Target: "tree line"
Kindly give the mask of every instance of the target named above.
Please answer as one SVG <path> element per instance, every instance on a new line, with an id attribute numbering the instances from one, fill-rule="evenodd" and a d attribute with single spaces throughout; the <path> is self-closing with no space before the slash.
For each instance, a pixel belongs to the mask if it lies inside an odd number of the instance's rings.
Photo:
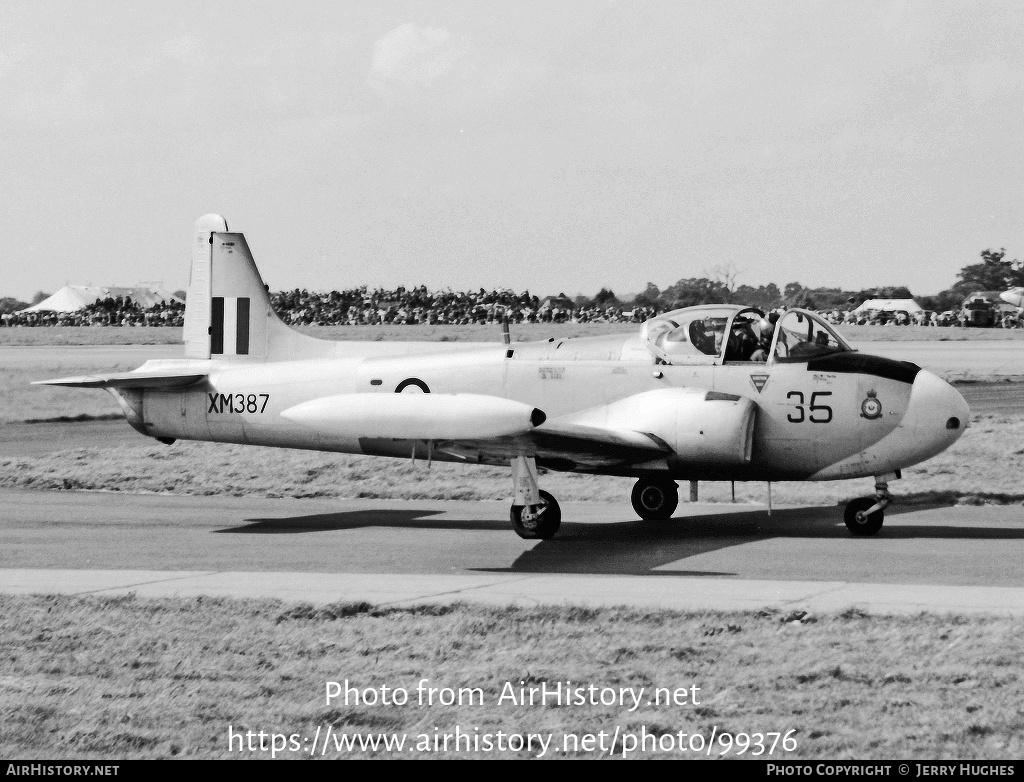
<path id="1" fill-rule="evenodd" d="M 797 282 L 788 283 L 781 290 L 774 282 L 756 287 L 736 284 L 737 272 L 733 266 L 719 267 L 706 276 L 682 279 L 663 290 L 649 282 L 644 291 L 621 301 L 610 289 L 602 288 L 595 297 L 576 297 L 577 306 L 613 306 L 617 304 L 628 306 L 650 306 L 662 311 L 701 304 L 732 303 L 752 305 L 766 310 L 781 307 L 799 307 L 814 310 L 846 310 L 854 308 L 870 298 L 890 299 L 913 298 L 924 309 L 940 312 L 959 309 L 965 298 L 977 291 L 1003 291 L 1016 287 L 1024 287 L 1024 262 L 1006 259 L 1006 248 L 981 250 L 979 263 L 966 265 L 957 274 L 958 280 L 953 286 L 934 295 L 914 296 L 906 286 L 882 286 L 857 290 L 847 290 L 830 287 L 807 288 Z"/>
<path id="2" fill-rule="evenodd" d="M 664 311 L 701 304 L 736 303 L 754 306 L 767 310 L 784 306 L 820 310 L 848 310 L 871 298 L 914 298 L 922 308 L 939 312 L 959 308 L 964 299 L 976 290 L 1001 291 L 1024 285 L 1024 263 L 1017 259 L 1007 260 L 1005 248 L 981 250 L 981 262 L 964 266 L 957 275 L 958 280 L 952 287 L 930 296 L 914 296 L 905 286 L 883 286 L 854 291 L 830 287 L 806 288 L 797 282 L 788 283 L 781 290 L 774 282 L 759 286 L 737 285 L 737 278 L 740 272 L 730 265 L 717 267 L 702 277 L 683 278 L 662 290 L 650 281 L 640 293 L 619 298 L 612 290 L 603 287 L 595 296 L 577 295 L 573 301 L 577 308 L 597 308 L 618 307 L 626 309 L 644 307 Z M 0 297 L 0 314 L 9 314 L 44 300 L 49 294 L 39 291 L 30 303 L 11 297 Z M 175 294 L 184 297 L 183 290 Z"/>

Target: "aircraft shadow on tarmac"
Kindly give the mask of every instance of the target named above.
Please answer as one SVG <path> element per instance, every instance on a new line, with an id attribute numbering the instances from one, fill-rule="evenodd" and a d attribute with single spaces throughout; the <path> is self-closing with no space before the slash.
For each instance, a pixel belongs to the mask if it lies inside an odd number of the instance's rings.
<path id="1" fill-rule="evenodd" d="M 473 572 L 580 574 L 626 574 L 668 576 L 736 576 L 730 572 L 666 569 L 654 570 L 672 562 L 730 547 L 775 538 L 851 538 L 842 520 L 842 507 L 833 505 L 775 510 L 769 518 L 765 510 L 738 510 L 676 518 L 665 522 L 645 522 L 627 517 L 620 522 L 593 524 L 564 521 L 557 538 L 538 542 L 518 555 L 507 568 L 475 568 L 467 561 L 466 568 Z M 252 519 L 245 525 L 215 531 L 226 534 L 297 534 L 376 527 L 413 530 L 490 531 L 511 534 L 507 520 L 499 519 L 468 519 L 432 518 L 444 512 L 430 509 L 367 509 L 363 510 L 280 518 Z M 991 539 L 1024 540 L 1024 529 L 940 525 L 900 524 L 899 515 L 934 507 L 919 504 L 909 507 L 892 507 L 879 537 L 860 539 L 863 544 L 883 543 L 887 539 Z M 934 508 L 949 507 L 938 502 Z"/>
<path id="2" fill-rule="evenodd" d="M 509 568 L 480 570 L 487 572 L 571 573 L 676 576 L 735 576 L 735 573 L 670 569 L 653 570 L 688 557 L 773 538 L 798 539 L 852 538 L 842 519 L 842 508 L 834 506 L 776 510 L 769 519 L 765 511 L 724 512 L 657 523 L 634 522 L 597 525 L 565 524 L 557 537 L 540 543 L 519 556 Z M 1024 540 L 1024 529 L 900 524 L 898 517 L 902 514 L 926 509 L 921 506 L 897 509 L 890 515 L 878 536 L 856 539 L 863 546 L 884 545 L 886 540 L 907 539 L 981 540 L 985 539 Z"/>
<path id="3" fill-rule="evenodd" d="M 444 511 L 430 510 L 369 510 L 362 510 L 282 518 L 250 519 L 244 526 L 215 530 L 216 534 L 293 534 L 358 529 L 366 527 L 394 527 L 435 528 L 496 529 L 506 526 L 495 521 L 485 522 L 481 521 L 449 522 L 419 521 L 430 516 L 439 515 Z"/>
<path id="4" fill-rule="evenodd" d="M 558 536 L 521 553 L 508 568 L 480 568 L 478 572 L 605 574 L 663 576 L 736 576 L 736 573 L 703 570 L 655 569 L 678 560 L 777 536 L 807 537 L 812 528 L 814 536 L 830 536 L 835 526 L 836 510 L 833 506 L 776 511 L 770 518 L 764 510 L 726 512 L 672 519 L 664 522 L 647 522 L 631 520 L 620 523 L 593 525 L 564 523 Z"/>

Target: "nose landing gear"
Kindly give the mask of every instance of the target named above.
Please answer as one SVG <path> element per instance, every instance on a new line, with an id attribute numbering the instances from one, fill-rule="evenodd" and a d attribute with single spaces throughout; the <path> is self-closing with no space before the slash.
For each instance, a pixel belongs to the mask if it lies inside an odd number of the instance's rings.
<path id="1" fill-rule="evenodd" d="M 876 477 L 875 490 L 875 496 L 858 498 L 849 502 L 844 511 L 844 520 L 847 527 L 852 534 L 860 536 L 870 536 L 878 533 L 884 523 L 884 509 L 893 501 L 888 489 L 888 479 L 901 477 L 897 474 Z"/>

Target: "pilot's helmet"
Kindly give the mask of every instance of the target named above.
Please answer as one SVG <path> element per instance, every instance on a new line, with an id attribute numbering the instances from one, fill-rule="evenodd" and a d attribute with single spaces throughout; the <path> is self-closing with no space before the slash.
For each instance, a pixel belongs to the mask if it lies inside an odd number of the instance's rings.
<path id="1" fill-rule="evenodd" d="M 758 335 L 760 339 L 765 341 L 770 340 L 774 332 L 775 327 L 774 324 L 767 319 L 763 318 L 758 320 L 756 327 Z"/>

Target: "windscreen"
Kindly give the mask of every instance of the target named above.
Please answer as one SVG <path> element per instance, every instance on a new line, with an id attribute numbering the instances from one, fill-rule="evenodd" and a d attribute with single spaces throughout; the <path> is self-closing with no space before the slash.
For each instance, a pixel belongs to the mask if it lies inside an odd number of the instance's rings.
<path id="1" fill-rule="evenodd" d="M 815 357 L 853 350 L 826 322 L 812 314 L 802 311 L 790 311 L 781 316 L 776 326 L 774 357 L 776 361 L 793 363 L 807 361 Z"/>

